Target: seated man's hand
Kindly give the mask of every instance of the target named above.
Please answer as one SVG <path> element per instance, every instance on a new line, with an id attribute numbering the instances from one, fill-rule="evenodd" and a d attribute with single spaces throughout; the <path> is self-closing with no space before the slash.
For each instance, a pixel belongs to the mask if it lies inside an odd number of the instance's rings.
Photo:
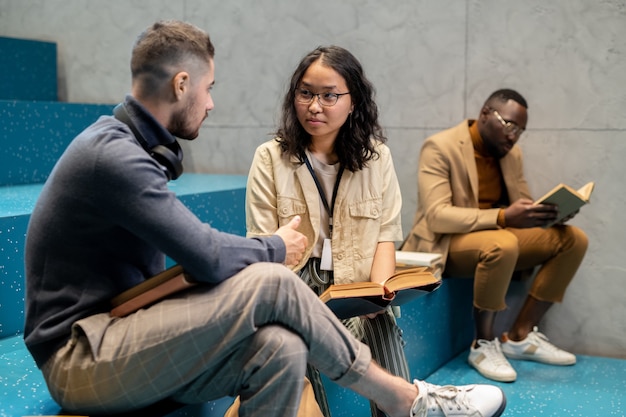
<path id="1" fill-rule="evenodd" d="M 543 227 L 554 221 L 558 215 L 558 210 L 557 206 L 549 204 L 542 204 L 534 205 L 532 200 L 526 199 L 519 199 L 505 209 L 505 223 L 507 227 L 520 228 Z"/>
<path id="2" fill-rule="evenodd" d="M 280 236 L 284 241 L 286 248 L 286 255 L 284 263 L 287 266 L 294 266 L 298 264 L 302 258 L 307 244 L 307 239 L 305 235 L 295 230 L 299 227 L 301 220 L 300 216 L 296 216 L 286 225 L 278 229 L 275 234 Z"/>
<path id="3" fill-rule="evenodd" d="M 576 210 L 576 211 L 568 216 L 567 216 L 560 221 L 559 224 L 563 224 L 570 220 L 576 216 L 577 213 L 578 215 L 579 210 Z"/>

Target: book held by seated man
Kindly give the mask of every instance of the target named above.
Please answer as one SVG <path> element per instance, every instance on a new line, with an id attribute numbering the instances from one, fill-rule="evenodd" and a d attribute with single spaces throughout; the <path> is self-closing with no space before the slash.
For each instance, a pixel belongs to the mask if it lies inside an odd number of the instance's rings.
<path id="1" fill-rule="evenodd" d="M 542 197 L 536 200 L 534 204 L 552 204 L 558 206 L 558 216 L 556 220 L 544 227 L 549 227 L 561 221 L 565 218 L 578 211 L 581 207 L 590 202 L 590 197 L 595 185 L 595 182 L 589 182 L 579 189 L 576 190 L 569 186 L 562 183 L 556 186 Z"/>
<path id="2" fill-rule="evenodd" d="M 320 295 L 320 299 L 333 311 L 338 318 L 342 319 L 374 313 L 382 310 L 388 306 L 399 306 L 431 292 L 437 289 L 441 284 L 441 278 L 434 275 L 429 267 L 414 267 L 400 269 L 391 277 L 386 280 L 381 284 L 372 282 L 361 282 L 332 285 Z"/>
<path id="3" fill-rule="evenodd" d="M 140 309 L 148 306 L 173 294 L 197 284 L 183 269 L 181 265 L 175 265 L 162 272 L 123 292 L 111 300 L 111 308 L 110 315 L 116 317 L 123 317 Z"/>

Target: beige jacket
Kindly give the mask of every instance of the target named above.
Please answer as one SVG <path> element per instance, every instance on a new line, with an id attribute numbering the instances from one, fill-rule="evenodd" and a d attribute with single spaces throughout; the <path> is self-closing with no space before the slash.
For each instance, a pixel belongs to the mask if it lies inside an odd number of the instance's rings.
<path id="1" fill-rule="evenodd" d="M 419 159 L 418 172 L 418 206 L 413 226 L 403 245 L 402 250 L 443 253 L 445 262 L 448 252 L 451 234 L 469 233 L 474 231 L 500 228 L 497 224 L 498 208 L 490 209 L 478 209 L 478 177 L 472 141 L 470 136 L 468 119 L 458 125 L 427 138 L 422 147 Z M 519 146 L 515 145 L 505 157 L 501 158 L 500 164 L 509 200 L 514 201 L 520 198 L 531 198 L 527 183 L 523 173 L 522 155 Z"/>
<path id="2" fill-rule="evenodd" d="M 401 228 L 401 195 L 390 152 L 387 146 L 378 143 L 377 149 L 380 155 L 378 159 L 371 160 L 363 170 L 356 172 L 344 171 L 337 194 L 334 211 L 332 244 L 334 275 L 336 284 L 369 281 L 373 258 L 378 242 L 401 240 L 403 235 Z M 320 215 L 320 198 L 314 181 L 305 164 L 299 163 L 296 158 L 289 159 L 283 156 L 277 141 L 271 140 L 259 146 L 256 150 L 249 174 L 246 193 L 246 221 L 248 237 L 273 235 L 277 228 L 286 224 L 297 214 L 303 219 L 298 230 L 307 236 L 308 244 L 303 260 L 293 269 L 298 270 L 302 268 L 310 256 L 319 233 Z"/>

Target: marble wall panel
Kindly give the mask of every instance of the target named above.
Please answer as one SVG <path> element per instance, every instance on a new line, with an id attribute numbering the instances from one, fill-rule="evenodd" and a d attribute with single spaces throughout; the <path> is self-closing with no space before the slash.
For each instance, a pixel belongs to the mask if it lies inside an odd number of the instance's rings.
<path id="1" fill-rule="evenodd" d="M 59 100 L 63 101 L 93 103 L 114 103 L 122 101 L 124 94 L 130 91 L 130 56 L 132 43 L 141 31 L 156 20 L 164 18 L 184 18 L 184 2 L 129 0 L 131 1 L 95 1 L 85 2 L 78 0 L 0 0 L 0 35 L 56 42 L 58 51 Z"/>
<path id="2" fill-rule="evenodd" d="M 337 44 L 348 49 L 362 62 L 366 73 L 376 86 L 381 114 L 385 123 L 394 126 L 413 126 L 439 119 L 448 122 L 447 114 L 450 107 L 462 108 L 463 73 L 457 70 L 463 65 L 464 32 L 454 29 L 464 26 L 465 4 L 448 0 L 436 2 L 430 1 L 402 2 L 363 0 L 305 2 L 301 1 L 221 2 L 208 9 L 205 2 L 190 1 L 188 14 L 198 19 L 211 33 L 217 46 L 216 69 L 218 82 L 214 94 L 217 107 L 222 107 L 218 122 L 235 124 L 268 123 L 279 107 L 288 81 L 301 57 L 319 45 Z"/>
<path id="3" fill-rule="evenodd" d="M 577 188 L 589 181 L 595 181 L 596 185 L 589 205 L 584 206 L 570 223 L 582 228 L 588 235 L 590 243 L 587 254 L 576 276 L 568 289 L 563 303 L 554 306 L 544 321 L 546 332 L 558 343 L 580 353 L 592 354 L 601 346 L 604 354 L 619 357 L 626 357 L 626 322 L 618 317 L 626 317 L 626 307 L 623 302 L 626 296 L 626 264 L 624 260 L 624 238 L 626 231 L 623 210 L 626 200 L 623 191 L 622 179 L 626 177 L 626 167 L 623 162 L 626 152 L 626 143 L 621 132 L 609 131 L 582 131 L 538 130 L 529 133 L 522 143 L 525 155 L 525 169 L 529 184 L 535 195 L 540 195 L 561 181 Z"/>
<path id="4" fill-rule="evenodd" d="M 273 137 L 270 133 L 273 127 L 267 126 L 262 127 L 256 126 L 215 126 L 205 122 L 198 138 L 192 141 L 180 141 L 184 152 L 184 162 L 185 171 L 192 172 L 233 174 L 247 175 L 255 150 L 259 145 Z"/>
<path id="5" fill-rule="evenodd" d="M 490 0 L 470 0 L 468 18 L 468 48 L 467 77 L 468 101 L 477 105 L 482 103 L 488 92 L 503 86 L 511 86 L 525 95 L 534 114 L 533 126 L 549 128 L 590 128 L 595 129 L 626 128 L 626 47 L 623 40 L 626 29 L 626 4 L 623 0 L 607 1 L 574 0 L 565 2 L 549 2 L 534 0 L 522 2 Z"/>

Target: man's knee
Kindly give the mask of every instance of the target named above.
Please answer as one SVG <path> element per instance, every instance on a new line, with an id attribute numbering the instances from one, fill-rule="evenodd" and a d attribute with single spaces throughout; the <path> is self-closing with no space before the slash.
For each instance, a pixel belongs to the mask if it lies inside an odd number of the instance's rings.
<path id="1" fill-rule="evenodd" d="M 572 246 L 577 252 L 581 253 L 581 255 L 585 253 L 588 247 L 589 240 L 585 232 L 581 229 L 575 226 L 567 226 L 565 229 L 567 234 L 567 238 Z"/>
<path id="2" fill-rule="evenodd" d="M 260 365 L 264 364 L 281 370 L 281 372 L 288 372 L 297 377 L 302 377 L 306 369 L 306 365 L 308 357 L 308 348 L 300 336 L 296 333 L 281 325 L 267 325 L 259 328 L 252 340 L 250 352 L 253 352 L 253 359 Z"/>
<path id="3" fill-rule="evenodd" d="M 267 283 L 272 285 L 283 281 L 286 282 L 296 282 L 301 280 L 296 273 L 287 267 L 281 264 L 268 262 L 259 262 L 246 267 L 243 272 L 244 280 L 248 280 L 248 284 L 250 284 L 250 277 L 254 277 L 254 282 L 261 284 Z"/>
<path id="4" fill-rule="evenodd" d="M 506 230 L 500 230 L 496 233 L 490 234 L 490 240 L 485 243 L 483 254 L 483 261 L 492 263 L 503 262 L 516 264 L 519 254 L 519 245 L 518 238 L 512 233 Z"/>

